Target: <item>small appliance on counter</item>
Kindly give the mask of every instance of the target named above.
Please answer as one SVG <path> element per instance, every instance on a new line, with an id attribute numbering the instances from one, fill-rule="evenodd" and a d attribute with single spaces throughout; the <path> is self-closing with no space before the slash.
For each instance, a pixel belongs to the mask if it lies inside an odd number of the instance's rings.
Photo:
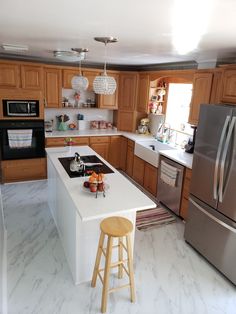
<path id="1" fill-rule="evenodd" d="M 151 134 L 155 137 L 157 137 L 158 129 L 159 131 L 160 125 L 162 125 L 164 123 L 165 115 L 161 114 L 155 114 L 151 113 L 148 115 L 149 121 L 149 129 Z"/>
<path id="2" fill-rule="evenodd" d="M 142 120 L 141 118 L 140 125 L 138 127 L 138 133 L 141 134 L 148 134 L 149 132 L 148 128 L 149 124 L 149 119 L 147 118 L 143 118 Z"/>
<path id="3" fill-rule="evenodd" d="M 53 130 L 53 120 L 48 120 L 44 122 L 45 128 L 45 132 L 52 132 Z"/>
<path id="4" fill-rule="evenodd" d="M 197 126 L 192 126 L 190 127 L 194 129 L 193 136 L 192 138 L 189 138 L 188 142 L 185 146 L 185 152 L 192 154 L 193 154 L 194 150 L 195 140 L 196 136 Z"/>

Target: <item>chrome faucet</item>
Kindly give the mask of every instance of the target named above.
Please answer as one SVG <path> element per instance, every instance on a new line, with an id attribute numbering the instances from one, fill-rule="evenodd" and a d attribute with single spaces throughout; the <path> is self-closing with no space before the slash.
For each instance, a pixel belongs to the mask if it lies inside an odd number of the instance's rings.
<path id="1" fill-rule="evenodd" d="M 170 139 L 172 135 L 171 132 L 171 128 L 170 124 L 166 123 L 162 123 L 158 129 L 157 134 L 157 140 L 159 140 L 163 142 L 168 142 Z"/>

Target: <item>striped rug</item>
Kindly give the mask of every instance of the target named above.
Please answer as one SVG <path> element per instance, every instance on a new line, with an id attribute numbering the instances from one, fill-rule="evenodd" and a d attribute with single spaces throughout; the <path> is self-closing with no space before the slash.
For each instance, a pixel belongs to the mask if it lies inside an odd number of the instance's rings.
<path id="1" fill-rule="evenodd" d="M 136 220 L 136 226 L 138 230 L 145 230 L 156 227 L 162 225 L 172 223 L 176 221 L 176 217 L 168 210 L 162 207 L 161 206 L 157 200 L 152 194 L 147 191 L 140 185 L 127 175 L 124 171 L 120 170 L 119 170 L 123 175 L 145 194 L 154 201 L 157 205 L 157 207 L 153 209 L 149 209 L 140 211 L 137 211 Z"/>
<path id="2" fill-rule="evenodd" d="M 160 225 L 172 223 L 176 221 L 176 219 L 170 212 L 163 208 L 159 206 L 153 209 L 138 211 L 136 217 L 136 226 L 138 230 L 146 230 Z"/>

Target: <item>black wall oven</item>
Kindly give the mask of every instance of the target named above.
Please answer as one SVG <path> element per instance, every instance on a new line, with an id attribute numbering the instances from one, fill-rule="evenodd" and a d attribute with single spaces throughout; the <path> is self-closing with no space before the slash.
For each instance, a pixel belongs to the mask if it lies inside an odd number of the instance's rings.
<path id="1" fill-rule="evenodd" d="M 45 145 L 44 124 L 44 120 L 0 120 L 0 138 L 1 136 L 0 148 L 1 160 L 27 159 L 45 157 Z"/>

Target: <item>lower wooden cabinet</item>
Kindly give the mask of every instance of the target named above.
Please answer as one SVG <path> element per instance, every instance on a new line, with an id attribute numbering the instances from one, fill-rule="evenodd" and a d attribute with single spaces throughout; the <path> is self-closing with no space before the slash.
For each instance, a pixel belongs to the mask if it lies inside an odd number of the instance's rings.
<path id="1" fill-rule="evenodd" d="M 31 180 L 44 179 L 46 178 L 46 158 L 36 158 L 34 159 L 12 160 L 2 161 L 2 177 L 3 183 L 7 183 L 14 182 Z"/>
<path id="2" fill-rule="evenodd" d="M 120 140 L 120 164 L 119 166 L 121 170 L 126 171 L 126 167 L 127 153 L 127 148 L 128 142 L 127 138 L 126 138 L 122 136 Z"/>
<path id="3" fill-rule="evenodd" d="M 192 170 L 186 167 L 185 172 L 183 185 L 181 202 L 180 215 L 184 220 L 186 220 L 188 216 L 189 195 L 190 193 L 190 183 L 192 174 Z"/>
<path id="4" fill-rule="evenodd" d="M 134 142 L 128 139 L 127 147 L 126 164 L 126 172 L 131 178 L 133 175 L 133 169 L 134 153 Z"/>
<path id="5" fill-rule="evenodd" d="M 108 136 L 103 136 L 99 137 L 91 137 L 90 140 L 90 146 L 92 149 L 106 160 L 108 160 L 109 151 L 110 137 Z"/>
<path id="6" fill-rule="evenodd" d="M 145 189 L 156 197 L 157 195 L 157 188 L 158 172 L 158 168 L 156 168 L 150 164 L 146 162 L 145 161 L 144 177 L 144 181 L 143 185 Z"/>
<path id="7" fill-rule="evenodd" d="M 145 162 L 144 160 L 140 158 L 135 155 L 134 154 L 133 161 L 133 179 L 138 183 L 143 186 L 144 180 Z"/>
<path id="8" fill-rule="evenodd" d="M 65 141 L 66 137 L 55 137 L 53 138 L 46 138 L 46 147 L 61 147 L 65 146 Z M 89 137 L 73 137 L 73 143 L 76 145 L 80 146 L 85 145 L 89 145 Z"/>
<path id="9" fill-rule="evenodd" d="M 113 167 L 118 168 L 120 167 L 120 152 L 121 140 L 121 136 L 112 136 L 110 139 L 110 144 L 109 148 L 108 161 Z"/>

